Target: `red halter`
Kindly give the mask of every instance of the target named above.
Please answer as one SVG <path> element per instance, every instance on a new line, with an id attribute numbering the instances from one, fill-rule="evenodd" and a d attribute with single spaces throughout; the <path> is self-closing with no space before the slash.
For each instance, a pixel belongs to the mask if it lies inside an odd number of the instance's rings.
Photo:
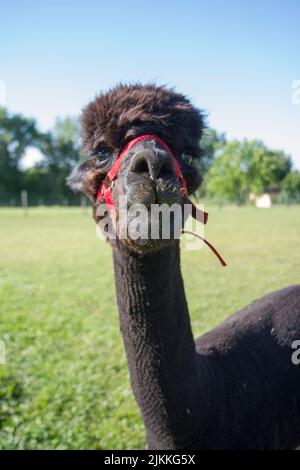
<path id="1" fill-rule="evenodd" d="M 112 195 L 112 185 L 114 180 L 117 179 L 122 160 L 126 153 L 134 147 L 138 143 L 145 139 L 151 139 L 155 140 L 172 156 L 175 170 L 175 174 L 180 186 L 180 193 L 182 198 L 182 202 L 186 202 L 191 205 L 192 209 L 191 216 L 201 223 L 206 224 L 208 217 L 208 213 L 197 208 L 194 204 L 188 197 L 188 192 L 186 183 L 181 171 L 179 164 L 175 156 L 167 144 L 158 136 L 151 134 L 144 134 L 132 139 L 123 149 L 120 153 L 109 172 L 108 172 L 105 180 L 101 185 L 97 194 L 96 201 L 97 202 L 104 198 L 106 204 L 110 212 L 115 211 L 115 204 Z M 207 241 L 198 235 L 194 234 L 208 245 L 218 258 L 223 266 L 226 266 L 226 264 L 215 248 Z"/>
<path id="2" fill-rule="evenodd" d="M 184 179 L 178 162 L 170 148 L 162 139 L 155 135 L 150 134 L 146 134 L 137 137 L 130 141 L 123 149 L 107 175 L 105 182 L 102 183 L 97 195 L 96 202 L 98 202 L 103 196 L 104 198 L 109 210 L 113 210 L 115 205 L 112 196 L 112 182 L 117 178 L 120 166 L 123 158 L 127 152 L 144 139 L 152 139 L 157 141 L 172 156 L 175 170 L 175 174 L 180 186 L 180 192 L 183 199 L 187 199 L 188 193 L 186 183 Z M 189 202 L 192 206 L 192 216 L 200 222 L 206 224 L 208 217 L 208 213 L 200 210 L 190 201 Z"/>

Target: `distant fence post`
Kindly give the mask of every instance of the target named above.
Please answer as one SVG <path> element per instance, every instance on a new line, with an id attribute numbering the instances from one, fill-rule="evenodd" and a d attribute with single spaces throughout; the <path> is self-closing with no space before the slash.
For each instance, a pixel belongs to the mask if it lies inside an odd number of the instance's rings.
<path id="1" fill-rule="evenodd" d="M 28 194 L 27 190 L 22 190 L 21 193 L 21 202 L 23 209 L 23 214 L 25 218 L 28 214 Z"/>

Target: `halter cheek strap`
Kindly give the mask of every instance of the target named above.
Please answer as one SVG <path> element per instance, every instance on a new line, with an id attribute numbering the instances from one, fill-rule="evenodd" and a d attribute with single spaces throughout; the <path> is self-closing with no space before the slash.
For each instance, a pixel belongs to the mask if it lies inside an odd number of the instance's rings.
<path id="1" fill-rule="evenodd" d="M 103 197 L 109 211 L 112 212 L 115 210 L 115 204 L 112 195 L 112 190 L 113 182 L 117 179 L 119 170 L 124 156 L 137 144 L 143 140 L 150 139 L 157 141 L 172 157 L 176 176 L 179 183 L 182 202 L 190 204 L 192 209 L 191 213 L 192 217 L 199 221 L 200 223 L 205 224 L 207 223 L 208 213 L 199 209 L 188 197 L 188 192 L 186 183 L 181 171 L 178 161 L 170 148 L 160 137 L 152 134 L 144 134 L 133 139 L 126 145 L 120 153 L 109 172 L 108 172 L 104 182 L 103 181 L 96 196 L 96 203 L 100 201 Z M 197 236 L 206 243 L 219 259 L 222 265 L 226 267 L 226 263 L 217 251 L 211 244 L 201 237 Z"/>

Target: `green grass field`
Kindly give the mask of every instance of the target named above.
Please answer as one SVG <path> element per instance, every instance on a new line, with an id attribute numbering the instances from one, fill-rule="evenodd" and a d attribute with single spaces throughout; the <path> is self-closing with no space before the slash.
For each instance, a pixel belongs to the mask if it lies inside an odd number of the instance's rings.
<path id="1" fill-rule="evenodd" d="M 94 224 L 90 215 L 84 216 L 80 209 L 37 208 L 31 210 L 26 219 L 18 209 L 0 209 L 0 339 L 6 344 L 6 365 L 0 365 L 0 449 L 83 449 L 132 449 L 145 447 L 145 434 L 136 404 L 132 396 L 118 323 L 110 247 L 96 237 Z M 300 282 L 300 207 L 278 207 L 267 210 L 233 208 L 209 208 L 210 219 L 206 232 L 206 237 L 218 247 L 228 263 L 228 268 L 221 268 L 213 254 L 206 248 L 198 252 L 183 252 L 182 267 L 195 336 L 200 335 L 236 310 L 269 291 Z"/>

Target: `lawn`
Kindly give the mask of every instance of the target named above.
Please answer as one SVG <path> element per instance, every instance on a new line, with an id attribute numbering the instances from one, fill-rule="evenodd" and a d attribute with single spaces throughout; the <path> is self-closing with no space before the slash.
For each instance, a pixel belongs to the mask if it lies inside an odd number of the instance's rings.
<path id="1" fill-rule="evenodd" d="M 31 209 L 27 218 L 17 209 L 0 209 L 0 339 L 6 344 L 6 365 L 0 365 L 0 449 L 132 449 L 145 447 L 145 434 L 136 404 L 132 396 L 118 323 L 110 247 L 96 237 L 95 228 L 90 214 L 83 214 L 81 209 L 39 208 Z M 216 244 L 228 263 L 228 268 L 221 268 L 213 254 L 206 248 L 198 252 L 183 252 L 182 266 L 195 336 L 200 335 L 236 310 L 269 291 L 300 282 L 300 207 L 277 207 L 270 210 L 228 207 L 224 208 L 209 208 L 210 220 L 206 232 L 207 238 Z"/>

